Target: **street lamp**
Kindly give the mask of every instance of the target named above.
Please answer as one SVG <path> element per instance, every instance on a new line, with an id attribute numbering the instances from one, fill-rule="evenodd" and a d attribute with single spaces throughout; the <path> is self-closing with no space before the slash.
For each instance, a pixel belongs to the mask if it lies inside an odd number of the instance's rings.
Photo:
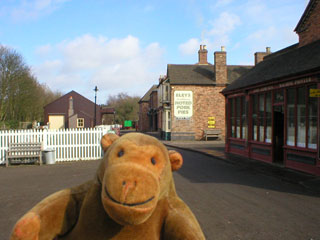
<path id="1" fill-rule="evenodd" d="M 98 89 L 96 85 L 94 89 L 93 89 L 95 92 L 95 98 L 94 113 L 94 126 L 96 126 L 96 105 L 97 93 Z"/>

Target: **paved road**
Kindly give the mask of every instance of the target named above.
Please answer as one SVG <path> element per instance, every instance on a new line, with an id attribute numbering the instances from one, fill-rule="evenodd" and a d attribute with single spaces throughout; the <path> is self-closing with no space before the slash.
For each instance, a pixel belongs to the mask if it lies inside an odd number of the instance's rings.
<path id="1" fill-rule="evenodd" d="M 214 159 L 214 158 L 190 151 L 178 150 L 184 155 L 184 165 L 174 176 L 178 193 L 187 203 L 196 215 L 208 239 L 234 240 L 239 239 L 261 239 L 320 240 L 320 196 L 313 192 L 308 191 L 301 186 L 283 182 L 276 178 L 256 173 L 250 169 Z M 9 234 L 16 220 L 36 203 L 49 194 L 61 189 L 79 184 L 93 177 L 98 166 L 99 161 L 83 161 L 85 162 L 66 163 L 53 165 L 35 166 L 24 166 L 4 168 L 0 168 L 0 180 L 1 184 L 0 195 L 1 206 L 0 211 L 0 239 L 8 239 Z"/>

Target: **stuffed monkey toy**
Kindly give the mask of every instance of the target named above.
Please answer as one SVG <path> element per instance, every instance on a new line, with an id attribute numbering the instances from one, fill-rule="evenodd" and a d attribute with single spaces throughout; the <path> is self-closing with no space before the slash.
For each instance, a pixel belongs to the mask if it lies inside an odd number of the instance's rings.
<path id="1" fill-rule="evenodd" d="M 105 240 L 110 239 L 117 240 L 121 239 L 132 240 L 139 239 L 154 240 L 164 239 L 177 240 L 201 240 L 205 238 L 197 220 L 189 208 L 177 195 L 171 171 L 176 171 L 182 166 L 183 160 L 182 156 L 176 151 L 170 151 L 159 141 L 153 137 L 139 133 L 129 133 L 119 137 L 114 134 L 107 134 L 102 137 L 101 144 L 104 151 L 104 155 L 94 179 L 79 186 L 57 192 L 44 199 L 36 205 L 17 222 L 12 232 L 11 240 L 42 240 L 63 239 L 86 240 Z"/>

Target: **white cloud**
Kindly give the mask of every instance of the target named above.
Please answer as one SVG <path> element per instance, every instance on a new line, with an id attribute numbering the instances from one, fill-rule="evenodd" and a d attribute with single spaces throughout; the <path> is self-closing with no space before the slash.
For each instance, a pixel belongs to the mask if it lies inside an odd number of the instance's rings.
<path id="1" fill-rule="evenodd" d="M 231 3 L 233 0 L 218 0 L 215 5 L 215 7 L 220 7 L 225 6 Z"/>
<path id="2" fill-rule="evenodd" d="M 265 29 L 261 29 L 257 30 L 249 35 L 246 39 L 245 42 L 250 45 L 252 51 L 264 51 L 267 46 L 271 47 L 275 50 L 277 50 L 288 46 L 288 45 L 296 43 L 298 39 L 297 35 L 290 28 L 286 27 L 277 28 L 273 26 L 271 26 Z"/>
<path id="3" fill-rule="evenodd" d="M 200 40 L 196 38 L 191 38 L 186 42 L 179 45 L 179 50 L 182 55 L 192 55 L 196 53 L 199 48 L 200 42 Z"/>
<path id="4" fill-rule="evenodd" d="M 17 1 L 19 2 L 17 6 L 15 6 L 5 7 L 6 14 L 9 14 L 11 18 L 15 21 L 19 21 L 32 20 L 51 13 L 60 7 L 61 7 L 61 5 L 69 0 L 21 0 Z"/>
<path id="5" fill-rule="evenodd" d="M 102 36 L 96 37 L 88 34 L 79 37 L 72 40 L 64 41 L 52 47 L 52 52 L 55 52 L 60 57 L 54 60 L 44 62 L 44 63 L 34 67 L 36 75 L 40 82 L 46 82 L 49 87 L 65 92 L 72 89 L 90 93 L 93 86 L 97 85 L 100 90 L 105 93 L 123 92 L 144 94 L 144 90 L 156 82 L 160 74 L 165 71 L 165 64 L 162 65 L 164 51 L 158 43 L 152 43 L 142 48 L 139 39 L 130 35 L 121 39 L 108 39 Z M 37 51 L 42 51 L 47 46 L 41 46 Z M 51 60 L 51 54 L 46 57 Z"/>
<path id="6" fill-rule="evenodd" d="M 218 18 L 211 22 L 212 27 L 208 34 L 210 35 L 221 36 L 226 35 L 233 31 L 234 30 L 236 26 L 240 25 L 241 23 L 240 17 L 235 14 L 230 13 L 226 12 L 222 12 L 219 16 Z"/>

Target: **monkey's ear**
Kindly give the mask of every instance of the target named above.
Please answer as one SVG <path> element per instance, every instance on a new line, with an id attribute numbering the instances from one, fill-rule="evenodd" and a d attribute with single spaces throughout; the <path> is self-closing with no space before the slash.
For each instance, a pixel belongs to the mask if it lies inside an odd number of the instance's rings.
<path id="1" fill-rule="evenodd" d="M 172 171 L 176 171 L 181 168 L 181 167 L 183 164 L 183 159 L 182 155 L 178 152 L 173 150 L 169 150 L 169 158 L 171 163 L 171 167 Z"/>
<path id="2" fill-rule="evenodd" d="M 101 141 L 101 145 L 104 152 L 106 152 L 109 146 L 115 141 L 119 138 L 119 136 L 115 134 L 111 133 L 107 133 L 109 134 L 105 134 L 102 138 Z"/>

